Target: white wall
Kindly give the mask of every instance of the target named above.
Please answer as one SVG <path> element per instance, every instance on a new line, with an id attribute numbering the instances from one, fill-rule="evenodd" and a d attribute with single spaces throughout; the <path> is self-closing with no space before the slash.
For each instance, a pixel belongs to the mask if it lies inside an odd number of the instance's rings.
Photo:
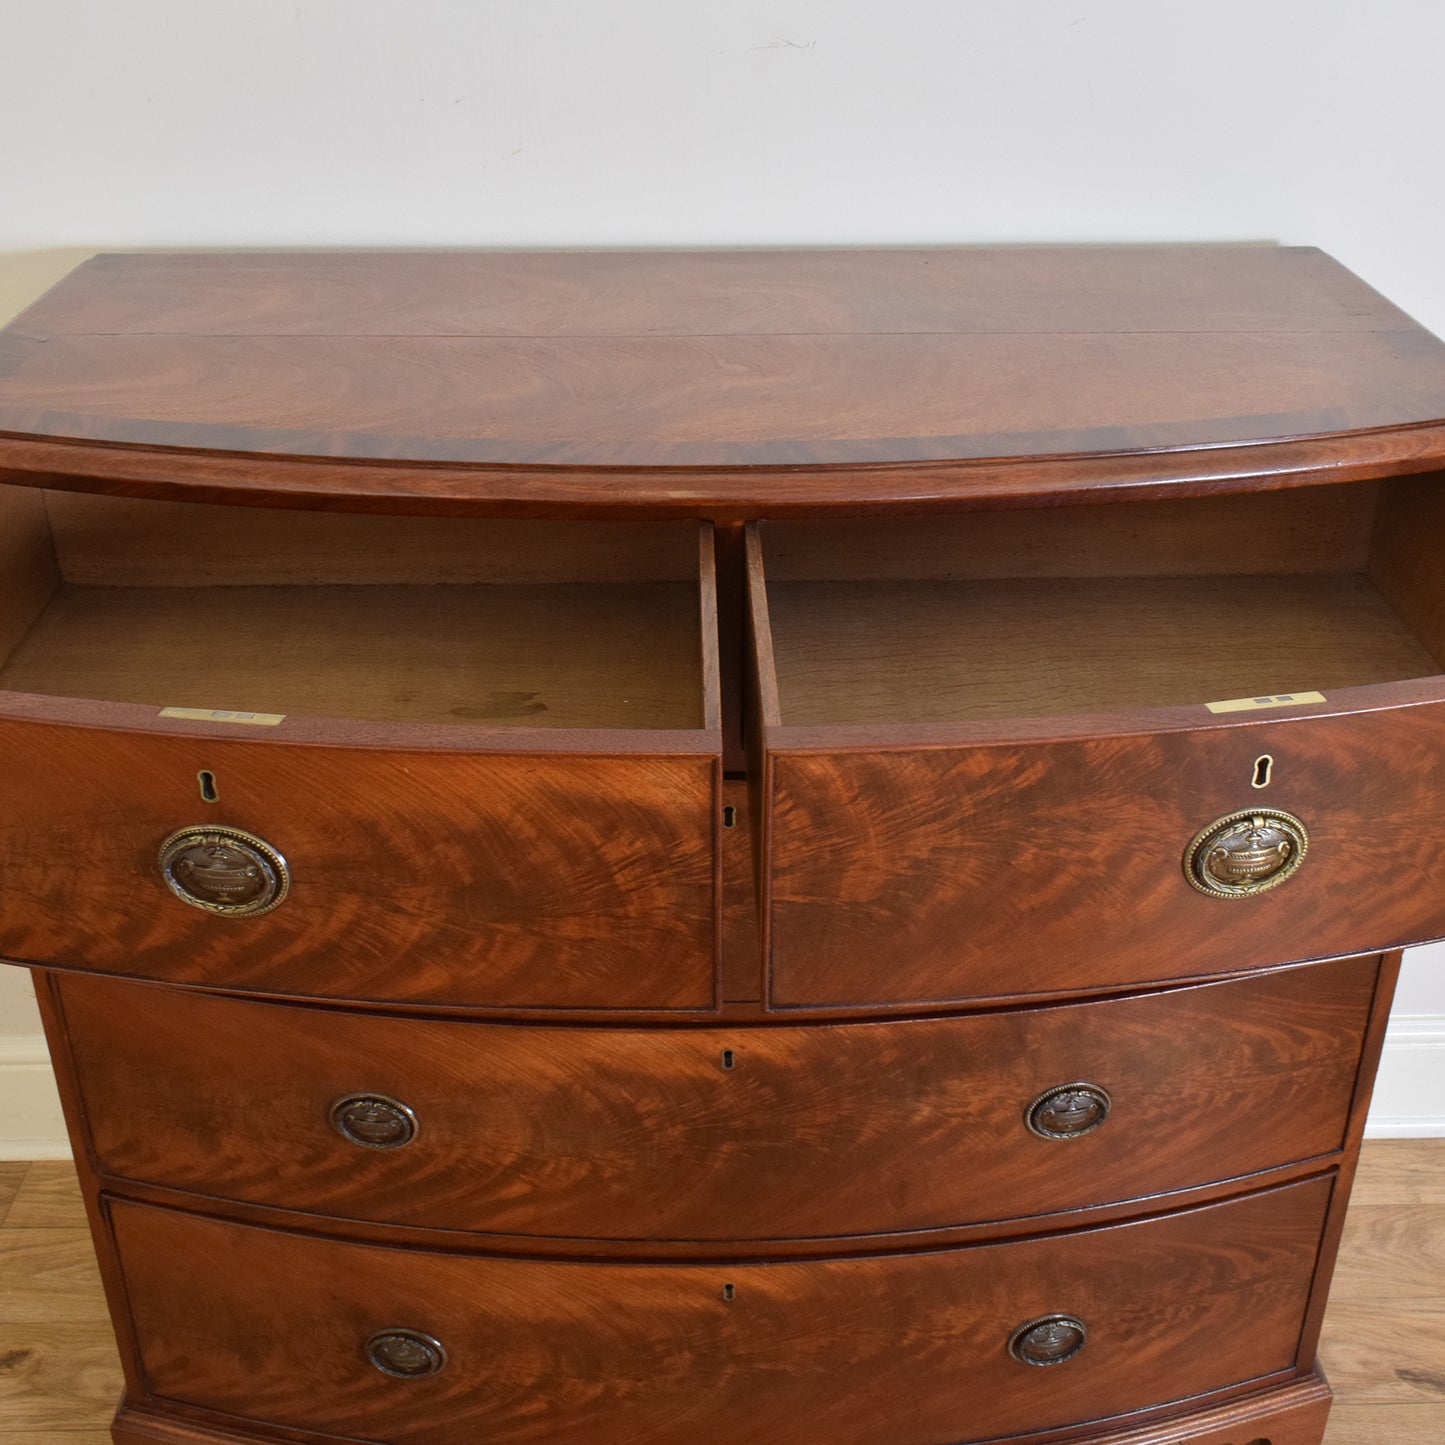
<path id="1" fill-rule="evenodd" d="M 1445 334 L 1444 7 L 1439 0 L 1221 0 L 1196 8 L 1126 0 L 506 0 L 0 0 L 0 316 L 12 311 L 77 257 L 98 248 L 304 245 L 596 245 L 1257 239 L 1322 245 L 1431 327 Z M 1412 956 L 1377 1113 L 1382 1128 L 1444 1127 L 1445 951 Z M 37 1080 L 32 1015 L 12 977 L 0 976 L 0 1151 L 22 1077 Z"/>
<path id="2" fill-rule="evenodd" d="M 1427 324 L 1445 331 L 1440 170 L 1445 9 L 1437 0 L 1219 0 L 1197 7 L 1122 0 L 405 0 L 0 0 L 0 250 L 86 245 L 575 244 L 1268 238 L 1322 245 L 1373 279 Z"/>

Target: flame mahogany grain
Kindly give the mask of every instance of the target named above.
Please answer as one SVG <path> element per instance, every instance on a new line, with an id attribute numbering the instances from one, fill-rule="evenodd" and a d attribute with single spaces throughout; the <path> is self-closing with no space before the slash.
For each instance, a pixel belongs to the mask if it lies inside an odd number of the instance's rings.
<path id="1" fill-rule="evenodd" d="M 1439 937 L 1445 930 L 1445 901 L 1432 885 L 1445 832 L 1445 703 L 1387 711 L 1178 731 L 1124 732 L 1084 739 L 913 748 L 873 741 L 850 748 L 837 736 L 830 751 L 790 746 L 786 728 L 772 735 L 767 923 L 771 941 L 772 999 L 778 1008 L 909 1004 L 1134 986 Z M 1189 886 L 1180 863 L 1186 843 L 1214 818 L 1260 804 L 1248 781 L 1255 758 L 1268 752 L 1277 762 L 1268 802 L 1307 821 L 1312 849 L 1295 879 L 1260 898 L 1216 900 Z"/>
<path id="2" fill-rule="evenodd" d="M 108 1175 L 291 1210 L 424 1227 L 584 1239 L 747 1241 L 916 1231 L 1081 1208 L 1188 1188 L 1333 1153 L 1343 1144 L 1379 963 L 1369 956 L 1235 982 L 1074 1006 L 878 1024 L 626 1030 L 472 1025 L 333 1012 L 320 1024 L 310 1012 L 74 975 L 57 980 L 98 1166 Z M 344 1140 L 327 1122 L 333 1100 L 367 1090 L 400 1099 L 417 1113 L 419 1133 L 404 1149 L 371 1151 Z M 1114 1104 L 1105 1125 L 1078 1140 L 1042 1140 L 1025 1128 L 1025 1108 L 1042 1092 L 1083 1079 L 1108 1090 Z"/>
<path id="3" fill-rule="evenodd" d="M 939 1445 L 1094 1421 L 1299 1370 L 1296 1350 L 1333 1183 L 1327 1176 L 1202 1209 L 1108 1228 L 949 1251 L 750 1264 L 569 1263 L 389 1250 L 249 1227 L 115 1200 L 110 1205 L 149 1387 L 158 1398 L 295 1429 L 427 1445 L 474 1435 L 504 1445 L 586 1438 L 590 1445 L 662 1445 L 715 1433 L 719 1424 L 748 1445 L 788 1445 L 802 1437 L 834 1445 Z M 1037 1373 L 1009 1356 L 1005 1342 L 1019 1324 L 1062 1309 L 1091 1325 L 1091 1340 L 1074 1360 Z M 368 1364 L 361 1346 L 376 1331 L 400 1326 L 435 1336 L 451 1355 L 441 1372 L 425 1380 L 390 1380 Z"/>
<path id="4" fill-rule="evenodd" d="M 262 993 L 484 1007 L 706 1010 L 714 1008 L 717 918 L 715 824 L 721 740 L 705 732 L 633 734 L 640 754 L 613 753 L 606 733 L 583 734 L 581 751 L 549 753 L 547 735 L 492 739 L 492 750 L 364 748 L 50 725 L 0 720 L 0 786 L 10 800 L 0 820 L 0 855 L 8 901 L 0 920 L 0 951 L 10 958 Z M 293 870 L 292 893 L 277 910 L 254 918 L 217 918 L 169 896 L 155 863 L 159 843 L 177 828 L 213 823 L 245 828 L 279 847 Z M 221 778 L 221 804 L 202 803 L 195 778 L 204 767 Z"/>

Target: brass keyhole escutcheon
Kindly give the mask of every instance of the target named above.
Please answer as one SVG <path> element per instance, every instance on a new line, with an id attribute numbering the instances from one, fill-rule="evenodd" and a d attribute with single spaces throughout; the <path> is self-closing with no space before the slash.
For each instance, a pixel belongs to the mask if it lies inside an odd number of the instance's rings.
<path id="1" fill-rule="evenodd" d="M 340 1134 L 351 1142 L 367 1148 L 382 1150 L 398 1149 L 410 1143 L 418 1131 L 417 1116 L 407 1104 L 388 1096 L 372 1093 L 346 1095 L 334 1103 L 330 1111 L 331 1122 Z"/>
<path id="2" fill-rule="evenodd" d="M 1230 898 L 1254 896 L 1280 886 L 1297 872 L 1309 849 L 1309 838 L 1304 822 L 1290 813 L 1267 809 L 1246 809 L 1222 817 L 1201 830 L 1190 842 L 1184 856 L 1184 874 L 1194 887 L 1210 896 Z"/>
<path id="3" fill-rule="evenodd" d="M 1025 1117 L 1028 1128 L 1037 1136 L 1051 1140 L 1067 1140 L 1083 1137 L 1097 1129 L 1106 1121 L 1112 1106 L 1110 1095 L 1099 1086 L 1083 1082 L 1055 1087 L 1042 1094 L 1029 1105 Z"/>
<path id="4" fill-rule="evenodd" d="M 274 909 L 285 899 L 290 887 L 289 867 L 281 853 L 261 838 L 239 829 L 222 827 L 190 827 L 175 832 L 162 842 L 157 863 L 167 887 L 186 904 L 225 917 L 255 916 Z"/>
<path id="5" fill-rule="evenodd" d="M 1077 1355 L 1087 1343 L 1088 1329 L 1078 1317 L 1065 1314 L 1053 1314 L 1025 1322 L 1014 1331 L 1008 1342 L 1009 1353 L 1021 1363 L 1041 1367 L 1061 1364 Z"/>
<path id="6" fill-rule="evenodd" d="M 379 1371 L 394 1378 L 405 1379 L 421 1378 L 438 1373 L 446 1363 L 446 1351 L 435 1338 L 415 1330 L 395 1328 L 377 1332 L 366 1341 L 365 1350 L 368 1360 Z"/>

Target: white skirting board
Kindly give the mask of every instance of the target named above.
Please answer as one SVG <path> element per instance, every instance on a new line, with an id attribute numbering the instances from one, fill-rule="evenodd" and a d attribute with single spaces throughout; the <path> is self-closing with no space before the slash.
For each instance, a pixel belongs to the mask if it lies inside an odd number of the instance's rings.
<path id="1" fill-rule="evenodd" d="M 1404 1015 L 1391 1019 L 1372 1103 L 1367 1138 L 1420 1137 L 1445 1137 L 1445 1015 Z"/>
<path id="2" fill-rule="evenodd" d="M 1445 1137 L 1445 1015 L 1399 1017 L 1390 1024 L 1367 1134 L 1372 1138 Z M 43 1039 L 34 1035 L 0 1036 L 0 1160 L 67 1158 L 70 1153 L 58 1098 Z"/>
<path id="3" fill-rule="evenodd" d="M 59 1099 L 43 1036 L 31 1034 L 0 1037 L 0 1161 L 25 1159 L 34 1160 L 67 1158 L 71 1156 Z"/>

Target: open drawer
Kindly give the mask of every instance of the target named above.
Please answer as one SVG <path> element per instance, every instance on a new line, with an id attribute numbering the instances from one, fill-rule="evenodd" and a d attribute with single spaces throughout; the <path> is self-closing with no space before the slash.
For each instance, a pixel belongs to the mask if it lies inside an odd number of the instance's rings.
<path id="1" fill-rule="evenodd" d="M 826 1009 L 1013 998 L 1132 986 L 1412 943 L 1445 934 L 1445 667 L 1445 480 L 1434 477 L 1212 498 L 753 529 L 749 549 L 762 897 L 773 1007 Z"/>
<path id="2" fill-rule="evenodd" d="M 715 845 L 721 765 L 711 529 L 691 523 L 645 527 L 392 518 L 219 508 L 3 489 L 4 598 L 0 614 L 0 952 L 11 959 L 264 993 L 471 1007 L 696 1010 L 714 1007 L 718 914 Z"/>

